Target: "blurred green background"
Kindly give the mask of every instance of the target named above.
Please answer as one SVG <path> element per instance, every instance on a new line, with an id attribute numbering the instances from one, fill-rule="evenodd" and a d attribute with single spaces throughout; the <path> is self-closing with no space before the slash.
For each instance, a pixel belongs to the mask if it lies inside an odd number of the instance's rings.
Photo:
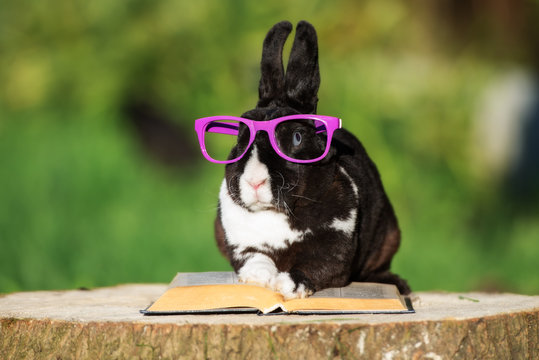
<path id="1" fill-rule="evenodd" d="M 318 30 L 322 81 L 318 113 L 342 117 L 344 125 L 359 137 L 378 167 L 402 227 L 402 245 L 392 269 L 408 280 L 414 290 L 479 290 L 539 294 L 539 220 L 536 173 L 538 158 L 528 154 L 520 134 L 538 136 L 537 131 L 523 131 L 527 110 L 536 104 L 537 43 L 537 1 L 414 1 L 380 0 L 294 1 L 276 0 L 269 2 L 200 0 L 62 1 L 0 1 L 0 292 L 102 286 L 130 282 L 168 282 L 177 271 L 230 270 L 214 244 L 213 228 L 218 190 L 224 167 L 204 161 L 198 151 L 193 126 L 194 118 L 220 114 L 239 115 L 256 104 L 262 41 L 268 29 L 279 20 L 309 20 Z M 516 165 L 531 157 L 531 165 L 515 176 Z"/>

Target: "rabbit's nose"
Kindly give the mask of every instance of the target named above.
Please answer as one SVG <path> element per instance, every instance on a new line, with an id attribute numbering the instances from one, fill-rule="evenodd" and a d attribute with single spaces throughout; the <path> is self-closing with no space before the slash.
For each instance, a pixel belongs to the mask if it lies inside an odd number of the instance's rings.
<path id="1" fill-rule="evenodd" d="M 260 187 L 266 183 L 267 179 L 264 179 L 260 181 L 248 181 L 248 183 L 255 191 Z"/>

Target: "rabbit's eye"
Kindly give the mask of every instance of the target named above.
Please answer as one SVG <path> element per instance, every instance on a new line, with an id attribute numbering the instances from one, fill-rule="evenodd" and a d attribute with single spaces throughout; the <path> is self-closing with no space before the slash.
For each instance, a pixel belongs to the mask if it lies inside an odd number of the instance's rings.
<path id="1" fill-rule="evenodd" d="M 302 136 L 300 132 L 299 131 L 295 131 L 293 134 L 293 140 L 292 142 L 294 146 L 299 146 L 301 144 L 302 140 Z"/>

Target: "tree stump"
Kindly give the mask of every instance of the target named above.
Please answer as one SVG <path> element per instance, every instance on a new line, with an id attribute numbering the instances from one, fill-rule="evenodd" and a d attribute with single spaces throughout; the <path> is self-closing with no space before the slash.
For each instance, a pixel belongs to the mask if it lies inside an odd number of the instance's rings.
<path id="1" fill-rule="evenodd" d="M 0 359 L 106 359 L 129 358 L 212 359 L 314 359 L 318 358 L 419 359 L 539 359 L 539 296 L 527 296 L 511 294 L 457 293 L 424 292 L 413 294 L 412 298 L 416 313 L 392 315 L 300 316 L 259 316 L 252 314 L 233 315 L 143 316 L 139 312 L 163 293 L 167 285 L 123 285 L 114 287 L 89 290 L 24 292 L 0 296 Z"/>

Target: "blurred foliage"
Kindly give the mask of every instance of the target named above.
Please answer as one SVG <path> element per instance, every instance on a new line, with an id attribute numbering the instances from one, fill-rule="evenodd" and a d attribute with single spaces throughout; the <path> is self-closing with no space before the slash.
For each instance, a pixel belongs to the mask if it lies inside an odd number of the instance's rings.
<path id="1" fill-rule="evenodd" d="M 491 81 L 512 67 L 527 65 L 486 56 L 469 41 L 467 47 L 444 46 L 424 21 L 429 12 L 415 10 L 426 2 L 402 2 L 394 0 L 276 1 L 264 3 L 243 0 L 157 1 L 132 0 L 123 2 L 62 0 L 54 2 L 0 1 L 0 291 L 103 286 L 123 282 L 168 282 L 176 271 L 230 270 L 214 244 L 213 229 L 217 195 L 224 168 L 197 158 L 194 165 L 181 168 L 163 167 L 146 155 L 122 111 L 129 99 L 143 99 L 167 113 L 194 142 L 193 120 L 198 117 L 221 114 L 238 115 L 256 105 L 261 44 L 267 30 L 277 21 L 307 19 L 318 29 L 322 80 L 318 113 L 342 117 L 345 126 L 360 138 L 382 173 L 384 184 L 398 215 L 404 237 L 394 263 L 393 270 L 408 279 L 414 290 L 440 289 L 458 291 L 477 289 L 538 293 L 539 223 L 537 212 L 514 212 L 507 209 L 519 207 L 503 196 L 498 179 L 479 175 L 473 156 L 473 119 L 480 96 Z"/>

